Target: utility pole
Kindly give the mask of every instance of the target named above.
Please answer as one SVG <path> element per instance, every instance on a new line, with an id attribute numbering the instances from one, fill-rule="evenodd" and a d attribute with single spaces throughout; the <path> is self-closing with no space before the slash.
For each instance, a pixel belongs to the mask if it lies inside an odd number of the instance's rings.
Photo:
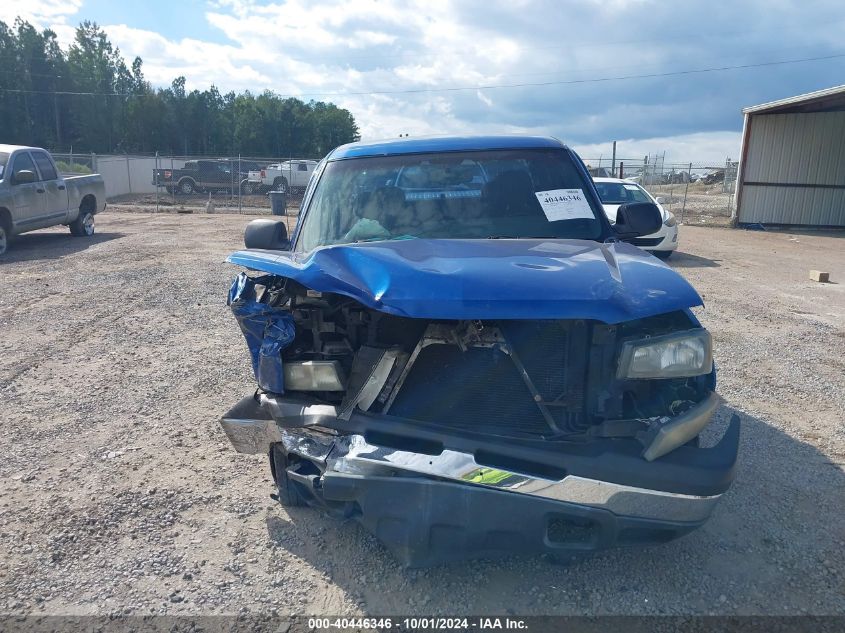
<path id="1" fill-rule="evenodd" d="M 616 169 L 616 150 L 617 142 L 613 140 L 612 147 L 612 163 L 611 174 L 614 174 Z"/>
<path id="2" fill-rule="evenodd" d="M 56 131 L 56 144 L 57 148 L 60 148 L 62 144 L 59 109 L 58 106 L 58 94 L 54 92 L 54 111 Z"/>

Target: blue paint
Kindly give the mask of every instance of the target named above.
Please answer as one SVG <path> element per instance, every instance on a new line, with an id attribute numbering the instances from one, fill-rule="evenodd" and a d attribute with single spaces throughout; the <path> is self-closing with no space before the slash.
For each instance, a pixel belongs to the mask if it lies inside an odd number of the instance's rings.
<path id="1" fill-rule="evenodd" d="M 608 323 L 617 323 L 701 305 L 702 299 L 686 280 L 656 258 L 627 243 L 603 243 L 581 240 L 443 240 L 413 239 L 320 247 L 309 253 L 246 250 L 233 253 L 226 261 L 257 271 L 293 279 L 313 290 L 347 296 L 370 308 L 398 316 L 432 319 L 592 319 Z"/>
<path id="2" fill-rule="evenodd" d="M 328 161 L 355 158 L 401 155 L 407 154 L 519 149 L 560 149 L 566 147 L 562 142 L 554 138 L 548 137 L 515 135 L 511 136 L 501 135 L 500 136 L 434 137 L 424 137 L 384 140 L 377 142 L 358 142 L 339 146 L 326 157 Z"/>
<path id="3" fill-rule="evenodd" d="M 284 393 L 283 366 L 280 353 L 295 339 L 295 326 L 293 317 L 287 310 L 271 307 L 258 301 L 255 285 L 264 285 L 270 281 L 269 277 L 250 278 L 245 273 L 241 273 L 232 284 L 227 302 L 241 329 L 250 351 L 254 374 L 260 387 L 268 392 Z"/>

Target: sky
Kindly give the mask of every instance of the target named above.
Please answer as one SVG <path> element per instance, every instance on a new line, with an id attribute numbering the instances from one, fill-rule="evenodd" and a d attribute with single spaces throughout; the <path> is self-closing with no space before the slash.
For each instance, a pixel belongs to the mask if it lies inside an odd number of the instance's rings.
<path id="1" fill-rule="evenodd" d="M 98 22 L 129 62 L 140 55 L 147 80 L 162 87 L 184 74 L 188 88 L 262 92 L 333 102 L 352 111 L 364 140 L 435 134 L 525 133 L 557 136 L 587 159 L 609 158 L 613 139 L 618 142 L 617 156 L 624 159 L 665 152 L 667 162 L 715 162 L 738 156 L 744 107 L 845 83 L 845 3 L 834 1 L 733 0 L 729 2 L 649 0 L 324 0 L 236 0 L 127 2 L 123 0 L 2 0 L 0 19 L 10 25 L 18 15 L 39 27 L 53 29 L 66 47 L 82 19 Z M 717 71 L 707 69 L 757 65 Z"/>

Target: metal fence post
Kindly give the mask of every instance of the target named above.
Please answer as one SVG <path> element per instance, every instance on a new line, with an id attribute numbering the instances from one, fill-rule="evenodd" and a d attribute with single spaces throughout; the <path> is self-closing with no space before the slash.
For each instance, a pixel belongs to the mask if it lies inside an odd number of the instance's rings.
<path id="1" fill-rule="evenodd" d="M 684 192 L 683 207 L 682 206 L 681 222 L 683 225 L 685 214 L 685 208 L 686 206 L 688 189 L 691 178 L 692 163 L 690 163 L 688 172 L 690 177 L 687 180 Z"/>
<path id="2" fill-rule="evenodd" d="M 238 184 L 238 211 L 240 215 L 242 212 L 242 202 L 241 198 L 242 194 L 241 181 L 242 172 L 241 165 L 241 156 L 239 152 L 238 159 L 238 172 L 237 176 Z"/>
<path id="3" fill-rule="evenodd" d="M 159 154 L 157 150 L 155 153 L 155 163 L 154 172 L 155 176 L 154 181 L 155 189 L 155 193 L 156 213 L 159 213 L 159 188 L 158 184 Z"/>
<path id="4" fill-rule="evenodd" d="M 669 207 L 671 213 L 672 205 L 674 200 L 673 193 L 674 181 L 675 177 L 674 170 L 674 166 L 669 173 Z"/>
<path id="5" fill-rule="evenodd" d="M 127 178 L 129 191 L 130 195 L 132 193 L 131 178 L 130 162 L 129 159 L 128 154 L 125 154 L 126 165 L 127 173 Z"/>

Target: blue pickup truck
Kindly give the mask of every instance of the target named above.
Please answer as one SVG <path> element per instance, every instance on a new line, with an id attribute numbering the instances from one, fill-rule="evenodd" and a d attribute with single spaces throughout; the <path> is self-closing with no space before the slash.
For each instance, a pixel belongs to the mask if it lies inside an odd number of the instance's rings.
<path id="1" fill-rule="evenodd" d="M 580 157 L 556 139 L 522 136 L 407 139 L 345 145 L 332 151 L 315 171 L 304 196 L 298 223 L 290 236 L 282 220 L 254 220 L 245 228 L 245 248 L 227 259 L 245 269 L 232 285 L 228 301 L 247 341 L 258 388 L 222 416 L 222 427 L 238 452 L 268 454 L 279 501 L 288 506 L 309 505 L 365 525 L 406 566 L 427 566 L 459 559 L 523 552 L 562 556 L 609 547 L 663 543 L 702 525 L 732 482 L 739 441 L 739 420 L 735 416 L 716 445 L 702 448 L 697 440 L 718 406 L 710 336 L 690 310 L 702 299 L 682 277 L 651 255 L 625 242 L 656 231 L 663 219 L 653 203 L 621 205 L 611 226 Z"/>

